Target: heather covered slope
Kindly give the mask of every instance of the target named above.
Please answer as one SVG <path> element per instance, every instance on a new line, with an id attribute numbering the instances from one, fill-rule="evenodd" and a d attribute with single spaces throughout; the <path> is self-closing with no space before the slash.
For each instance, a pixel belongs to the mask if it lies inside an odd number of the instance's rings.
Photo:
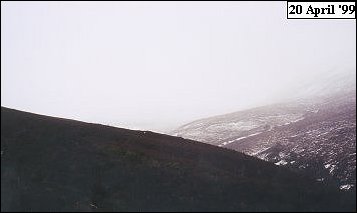
<path id="1" fill-rule="evenodd" d="M 135 131 L 44 116 L 9 109 L 1 107 L 1 211 L 217 211 L 344 211 L 355 211 L 355 200 L 348 194 L 339 192 L 267 162 L 233 151 L 185 139 L 149 132 Z"/>
<path id="2" fill-rule="evenodd" d="M 356 90 L 349 90 L 348 92 L 338 93 L 322 97 L 277 104 L 265 106 L 195 121 L 179 128 L 172 133 L 173 135 L 235 150 L 297 171 L 308 175 L 313 178 L 344 190 L 355 190 L 356 180 Z"/>
<path id="3" fill-rule="evenodd" d="M 328 99 L 322 104 L 316 105 L 316 110 L 315 112 L 304 115 L 304 119 L 285 125 L 274 128 L 259 135 L 230 144 L 226 147 L 247 153 L 268 161 L 308 174 L 318 180 L 329 184 L 334 185 L 343 190 L 355 190 L 356 180 L 356 107 L 355 92 L 347 96 L 339 97 L 335 97 Z"/>

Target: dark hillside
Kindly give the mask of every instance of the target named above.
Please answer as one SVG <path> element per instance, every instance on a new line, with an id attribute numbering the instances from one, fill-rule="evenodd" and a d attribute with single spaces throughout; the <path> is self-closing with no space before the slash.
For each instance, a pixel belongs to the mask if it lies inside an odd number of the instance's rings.
<path id="1" fill-rule="evenodd" d="M 2 107 L 1 112 L 1 211 L 355 211 L 355 200 L 346 194 L 326 187 L 275 165 L 234 151 L 180 138 L 149 132 L 135 131 L 27 113 Z"/>

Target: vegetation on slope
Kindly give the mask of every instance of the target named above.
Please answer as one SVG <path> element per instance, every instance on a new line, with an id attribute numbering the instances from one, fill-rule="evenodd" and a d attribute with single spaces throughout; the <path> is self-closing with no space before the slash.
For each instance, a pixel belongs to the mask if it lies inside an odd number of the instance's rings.
<path id="1" fill-rule="evenodd" d="M 272 164 L 229 150 L 202 143 L 150 132 L 134 131 L 106 126 L 31 114 L 1 107 L 1 211 L 302 211 L 355 211 L 355 201 L 343 193 L 324 187 L 318 183 L 301 177 L 283 168 L 279 168 Z"/>

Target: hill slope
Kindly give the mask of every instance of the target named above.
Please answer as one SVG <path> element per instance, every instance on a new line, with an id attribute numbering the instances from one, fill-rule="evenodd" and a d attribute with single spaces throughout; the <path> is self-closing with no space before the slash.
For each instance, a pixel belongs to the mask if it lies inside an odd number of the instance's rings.
<path id="1" fill-rule="evenodd" d="M 217 211 L 293 211 L 340 211 L 344 210 L 351 211 L 356 209 L 355 201 L 347 194 L 336 191 L 271 164 L 233 151 L 197 142 L 150 132 L 135 131 L 44 116 L 13 110 L 1 107 L 1 211 Z"/>
<path id="2" fill-rule="evenodd" d="M 356 90 L 352 91 L 307 101 L 297 101 L 286 104 L 276 104 L 200 120 L 191 123 L 183 126 L 171 134 L 208 143 L 235 150 L 305 173 L 316 179 L 335 185 L 343 189 L 353 189 L 356 183 Z"/>

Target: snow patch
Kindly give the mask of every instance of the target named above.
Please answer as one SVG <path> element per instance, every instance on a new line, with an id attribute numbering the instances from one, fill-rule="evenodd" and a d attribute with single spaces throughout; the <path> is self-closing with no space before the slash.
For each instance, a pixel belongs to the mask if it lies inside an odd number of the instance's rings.
<path id="1" fill-rule="evenodd" d="M 323 166 L 325 167 L 325 168 L 330 170 L 329 173 L 332 174 L 333 174 L 333 172 L 335 169 L 336 165 L 331 164 L 327 164 Z"/>
<path id="2" fill-rule="evenodd" d="M 340 186 L 340 190 L 342 190 L 346 191 L 350 189 L 355 185 L 351 184 L 344 184 L 346 185 L 342 185 Z"/>
<path id="3" fill-rule="evenodd" d="M 224 146 L 237 141 L 250 137 L 260 134 L 262 132 L 257 132 L 259 133 L 254 133 L 246 136 L 240 137 L 236 139 L 231 140 L 226 142 L 224 142 L 218 146 Z"/>
<path id="4" fill-rule="evenodd" d="M 279 152 L 279 157 L 281 158 L 283 158 L 288 155 L 282 152 Z"/>
<path id="5" fill-rule="evenodd" d="M 331 165 L 331 164 L 327 164 L 323 166 L 327 169 L 332 166 Z"/>
<path id="6" fill-rule="evenodd" d="M 280 160 L 279 162 L 278 162 L 274 164 L 279 166 L 280 165 L 286 165 L 288 162 L 284 160 Z"/>
<path id="7" fill-rule="evenodd" d="M 267 153 L 262 154 L 256 156 L 256 157 L 262 160 L 264 160 L 268 161 L 270 160 L 266 157 L 270 154 Z M 261 151 L 263 152 L 266 150 Z M 256 153 L 257 154 L 260 152 Z"/>

